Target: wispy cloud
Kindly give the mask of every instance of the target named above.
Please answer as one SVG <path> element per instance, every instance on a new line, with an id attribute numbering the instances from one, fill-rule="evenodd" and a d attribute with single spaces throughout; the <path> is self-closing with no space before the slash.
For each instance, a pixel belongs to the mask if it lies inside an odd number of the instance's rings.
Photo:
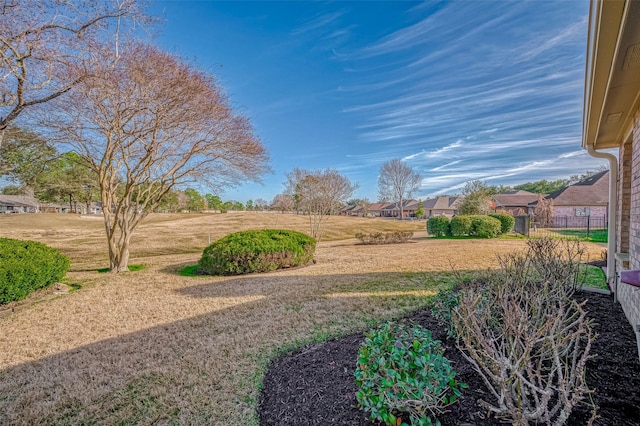
<path id="1" fill-rule="evenodd" d="M 451 168 L 451 166 L 453 166 L 462 162 L 464 160 L 455 160 L 457 161 L 450 162 L 440 166 L 430 169 L 430 172 L 435 172 L 440 171 Z"/>
<path id="2" fill-rule="evenodd" d="M 327 13 L 320 14 L 308 19 L 303 22 L 298 26 L 291 31 L 291 35 L 299 35 L 315 31 L 320 29 L 325 30 L 329 27 L 335 23 L 344 15 L 345 11 L 343 10 L 340 10 Z"/>
<path id="3" fill-rule="evenodd" d="M 524 61 L 532 59 L 541 54 L 549 51 L 560 44 L 567 43 L 574 43 L 576 38 L 583 39 L 585 33 L 584 28 L 586 27 L 587 17 L 585 16 L 579 21 L 574 23 L 556 35 L 551 37 L 546 34 L 538 39 L 533 41 L 530 46 L 523 48 L 524 53 L 517 58 L 517 61 Z"/>
<path id="4" fill-rule="evenodd" d="M 410 14 L 426 13 L 427 15 L 381 38 L 344 59 L 353 74 L 352 84 L 341 84 L 340 91 L 351 95 L 353 104 L 342 111 L 354 120 L 360 143 L 368 143 L 367 163 L 399 157 L 418 169 L 426 176 L 422 184 L 423 193 L 458 190 L 470 179 L 489 180 L 500 184 L 567 174 L 567 164 L 584 168 L 591 161 L 578 149 L 581 129 L 583 67 L 574 57 L 568 58 L 561 52 L 585 48 L 579 33 L 586 31 L 585 15 L 580 15 L 567 25 L 554 15 L 536 17 L 545 24 L 537 26 L 530 37 L 520 27 L 530 19 L 530 4 L 506 3 L 502 10 L 486 8 L 486 3 L 466 3 L 463 9 L 456 4 L 411 9 Z M 577 157 L 584 161 L 585 166 L 576 164 Z"/>
<path id="5" fill-rule="evenodd" d="M 457 141 L 441 148 L 439 148 L 427 153 L 426 156 L 430 158 L 435 158 L 440 157 L 449 152 L 463 146 L 463 141 L 461 140 L 457 140 Z"/>

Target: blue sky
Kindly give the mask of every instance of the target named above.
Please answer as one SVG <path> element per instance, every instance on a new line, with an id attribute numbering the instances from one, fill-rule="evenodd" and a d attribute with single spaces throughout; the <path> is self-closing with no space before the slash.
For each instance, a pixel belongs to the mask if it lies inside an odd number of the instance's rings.
<path id="1" fill-rule="evenodd" d="M 603 160 L 592 159 L 580 148 L 588 5 L 587 1 L 340 2 L 260 2 L 158 1 L 154 8 L 167 20 L 155 42 L 216 76 L 230 98 L 233 107 L 250 118 L 270 154 L 273 173 L 264 177 L 263 184 L 247 184 L 221 194 L 223 199 L 243 200 L 262 198 L 269 201 L 284 189 L 285 173 L 296 167 L 309 169 L 335 168 L 360 185 L 356 197 L 377 200 L 377 175 L 383 162 L 401 157 L 424 177 L 417 198 L 456 193 L 468 180 L 481 179 L 490 184 L 514 184 L 543 179 L 556 179 L 598 168 Z"/>

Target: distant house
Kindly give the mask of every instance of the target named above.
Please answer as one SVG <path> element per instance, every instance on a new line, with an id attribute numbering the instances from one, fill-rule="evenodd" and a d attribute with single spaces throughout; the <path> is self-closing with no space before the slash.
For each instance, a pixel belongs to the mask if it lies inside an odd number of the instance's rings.
<path id="1" fill-rule="evenodd" d="M 584 180 L 556 191 L 544 198 L 553 200 L 553 209 L 554 225 L 570 227 L 575 226 L 583 226 L 585 217 L 598 218 L 602 218 L 603 224 L 606 223 L 609 189 L 609 171 L 608 170 L 596 174 Z"/>
<path id="2" fill-rule="evenodd" d="M 38 213 L 40 210 L 40 204 L 35 198 L 27 196 L 0 195 L 0 214 L 5 213 Z"/>
<path id="3" fill-rule="evenodd" d="M 404 200 L 402 203 L 402 217 L 405 218 L 415 217 L 420 201 L 412 199 L 410 200 Z M 400 208 L 398 203 L 388 203 L 388 205 L 382 209 L 382 217 L 400 217 Z"/>
<path id="4" fill-rule="evenodd" d="M 91 202 L 88 206 L 85 204 L 78 204 L 76 208 L 77 212 L 84 214 L 102 214 L 102 203 L 100 202 Z"/>
<path id="5" fill-rule="evenodd" d="M 367 216 L 376 217 L 383 217 L 391 212 L 386 208 L 393 203 L 385 202 L 380 203 L 373 203 L 368 205 L 367 212 Z"/>
<path id="6" fill-rule="evenodd" d="M 347 216 L 351 216 L 355 215 L 353 211 L 357 206 L 355 205 L 346 205 L 348 206 L 344 206 L 340 211 L 340 215 Z"/>
<path id="7" fill-rule="evenodd" d="M 362 205 L 355 205 L 351 204 L 353 205 L 348 205 L 343 207 L 340 211 L 340 215 L 347 216 L 355 216 L 362 217 L 366 215 L 367 209 Z"/>
<path id="8" fill-rule="evenodd" d="M 533 207 L 531 204 L 537 202 L 538 198 L 538 194 L 537 194 L 522 190 L 514 190 L 494 195 L 492 198 L 492 207 L 495 213 L 507 213 L 515 216 L 524 215 L 528 215 L 532 213 Z"/>
<path id="9" fill-rule="evenodd" d="M 53 203 L 42 203 L 40 207 L 40 211 L 44 213 L 62 213 L 69 209 L 68 205 L 65 206 L 65 205 Z"/>
<path id="10" fill-rule="evenodd" d="M 424 200 L 423 203 L 426 218 L 434 216 L 443 215 L 450 217 L 458 214 L 458 209 L 463 199 L 462 197 L 450 196 L 437 196 L 439 197 Z"/>

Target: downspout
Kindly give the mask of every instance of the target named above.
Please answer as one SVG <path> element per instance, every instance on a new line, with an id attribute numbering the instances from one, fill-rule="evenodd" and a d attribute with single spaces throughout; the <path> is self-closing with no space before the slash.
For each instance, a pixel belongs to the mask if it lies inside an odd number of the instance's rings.
<path id="1" fill-rule="evenodd" d="M 610 288 L 614 288 L 614 300 L 617 301 L 617 286 L 615 286 L 615 276 L 616 272 L 615 263 L 616 244 L 617 236 L 616 232 L 617 224 L 617 209 L 618 199 L 617 195 L 618 165 L 618 160 L 614 154 L 601 152 L 596 151 L 592 145 L 587 145 L 587 150 L 589 155 L 596 158 L 602 158 L 609 161 L 609 190 L 608 213 L 608 232 L 607 255 L 607 282 Z"/>

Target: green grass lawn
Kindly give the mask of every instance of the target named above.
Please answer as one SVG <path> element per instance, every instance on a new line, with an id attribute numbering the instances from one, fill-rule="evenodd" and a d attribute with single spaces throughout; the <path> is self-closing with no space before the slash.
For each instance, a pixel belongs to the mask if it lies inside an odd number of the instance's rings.
<path id="1" fill-rule="evenodd" d="M 599 267 L 588 265 L 584 265 L 584 270 L 583 268 L 579 277 L 580 281 L 584 280 L 584 287 L 591 287 L 605 290 L 609 290 L 609 287 L 606 281 L 606 277 L 602 269 Z"/>
<path id="2" fill-rule="evenodd" d="M 143 270 L 145 265 L 141 264 L 129 264 L 128 267 L 130 272 L 134 272 Z M 102 273 L 108 273 L 111 269 L 107 267 L 108 268 L 101 268 L 97 270 L 97 272 Z"/>
<path id="3" fill-rule="evenodd" d="M 597 243 L 607 243 L 608 239 L 608 231 L 605 229 L 590 230 L 588 234 L 586 229 L 562 229 L 560 230 L 553 230 L 552 232 L 560 235 L 579 239 L 581 241 L 585 241 Z"/>

